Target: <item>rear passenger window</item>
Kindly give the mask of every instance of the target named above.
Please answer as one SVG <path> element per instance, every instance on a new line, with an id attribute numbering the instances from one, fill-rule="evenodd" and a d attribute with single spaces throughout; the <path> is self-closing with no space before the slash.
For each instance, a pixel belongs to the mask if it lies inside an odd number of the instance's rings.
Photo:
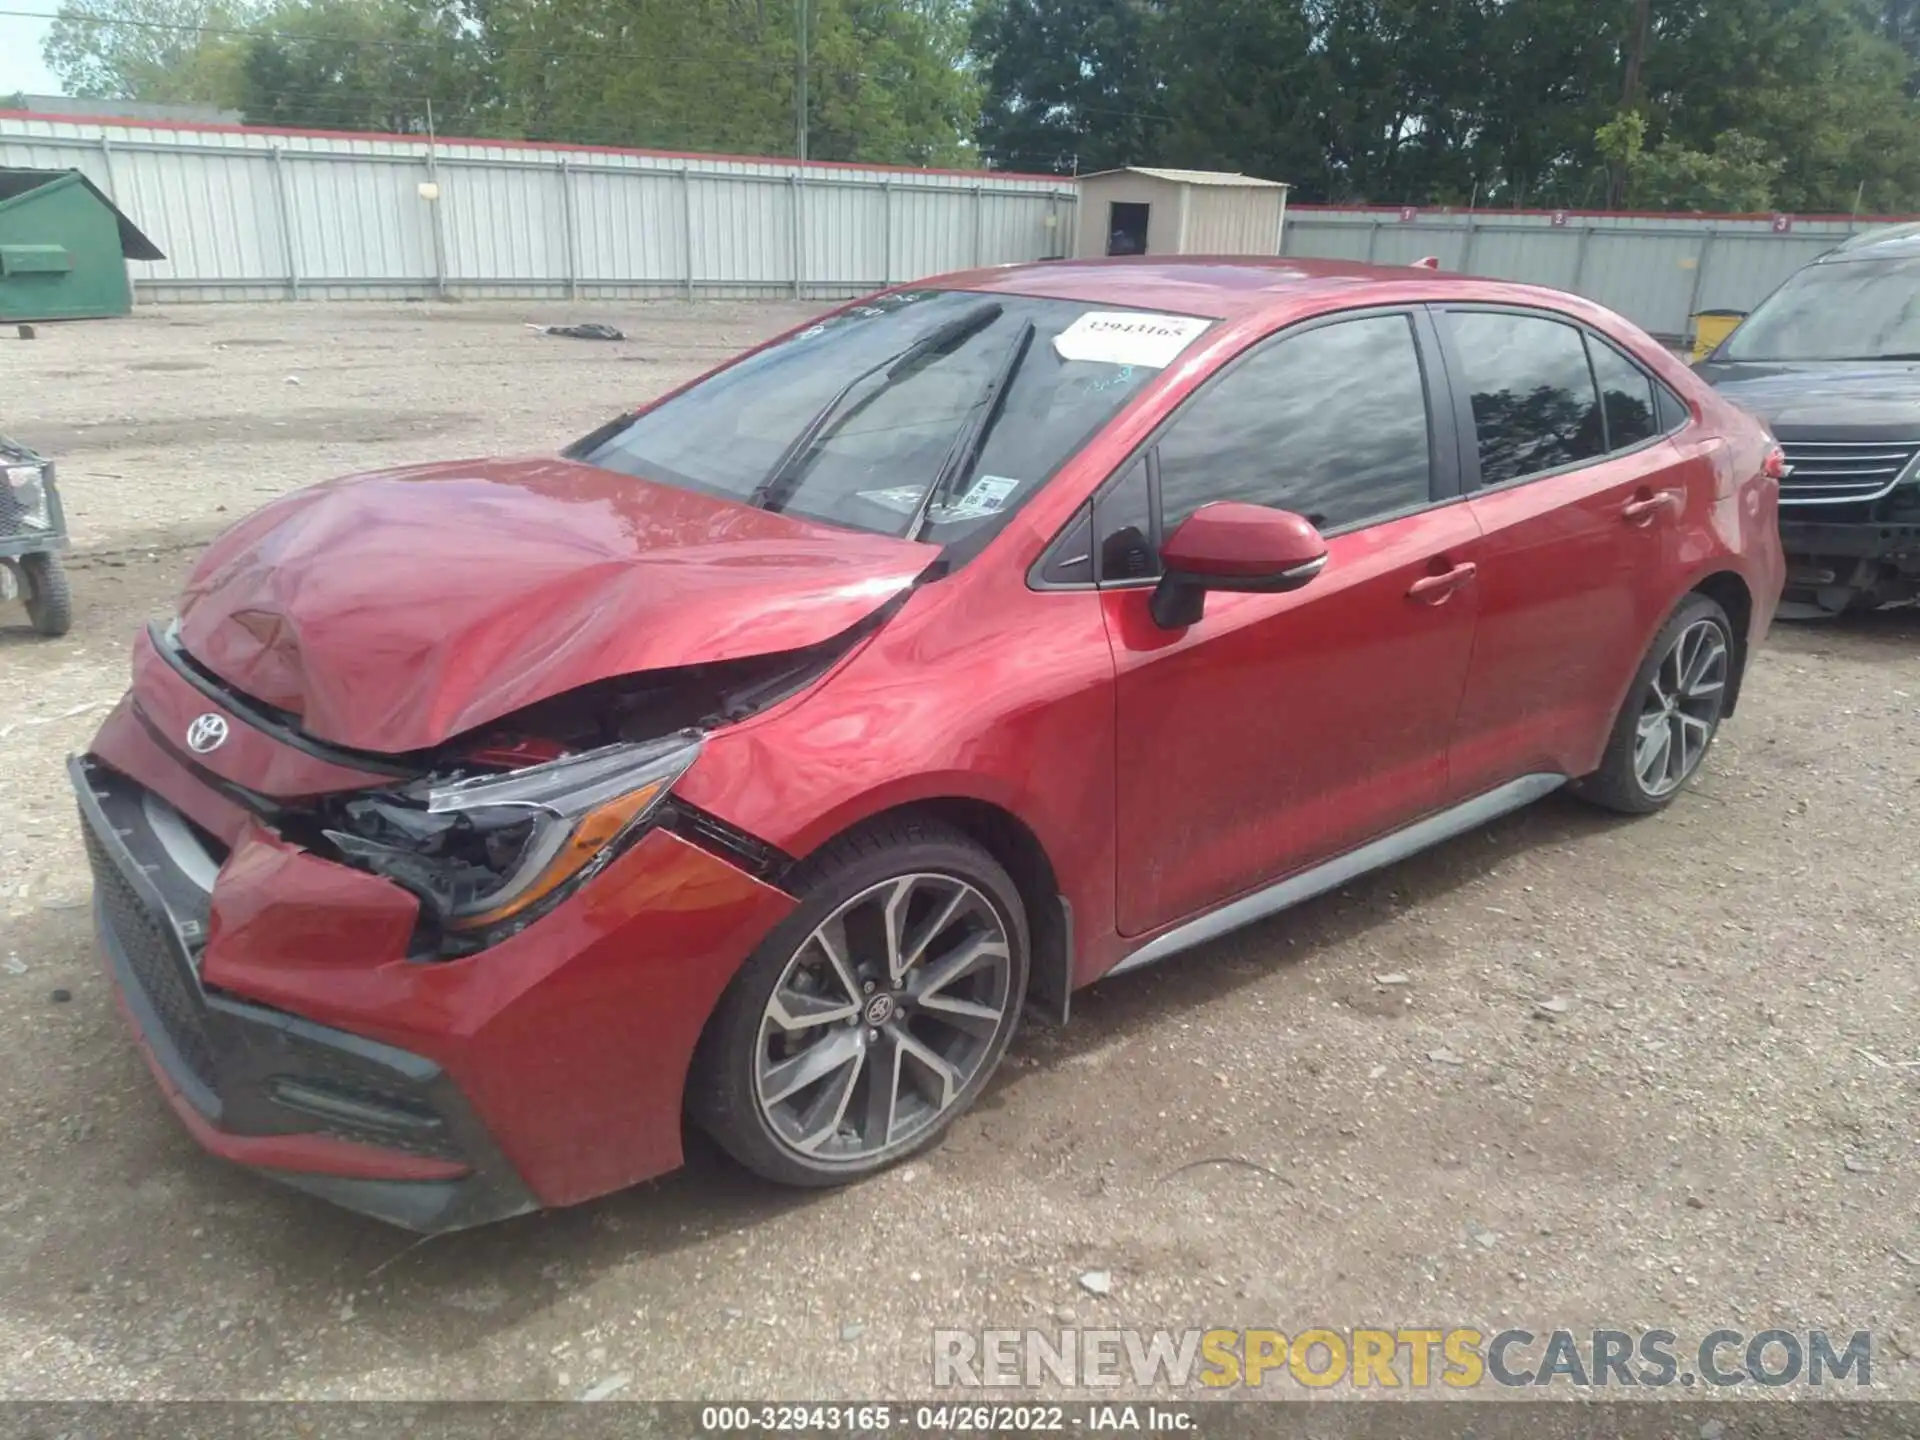
<path id="1" fill-rule="evenodd" d="M 1539 317 L 1495 312 L 1455 312 L 1446 316 L 1469 389 L 1478 445 L 1482 486 L 1495 485 L 1594 459 L 1606 452 L 1605 428 L 1582 333 L 1573 326 Z"/>
<path id="2" fill-rule="evenodd" d="M 1395 313 L 1336 322 L 1270 342 L 1199 394 L 1181 413 L 1157 445 L 1163 534 L 1169 534 L 1201 505 L 1235 499 L 1303 514 L 1324 530 L 1347 527 L 1422 505 L 1430 499 L 1430 447 L 1424 379 L 1409 317 Z"/>
<path id="3" fill-rule="evenodd" d="M 1604 342 L 1590 335 L 1587 339 L 1590 357 L 1603 404 L 1609 451 L 1617 451 L 1637 445 L 1660 434 L 1664 429 L 1657 417 L 1653 382 L 1645 373 Z"/>
<path id="4" fill-rule="evenodd" d="M 1691 419 L 1691 411 L 1683 401 L 1664 385 L 1656 385 L 1658 409 L 1662 433 L 1670 433 L 1682 427 Z"/>

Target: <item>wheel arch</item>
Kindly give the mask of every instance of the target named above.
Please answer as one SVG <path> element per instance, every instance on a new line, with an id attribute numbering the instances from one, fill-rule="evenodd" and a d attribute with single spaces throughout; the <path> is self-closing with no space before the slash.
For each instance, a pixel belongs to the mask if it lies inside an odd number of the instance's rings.
<path id="1" fill-rule="evenodd" d="M 1751 629 L 1754 611 L 1752 591 L 1744 577 L 1734 570 L 1726 569 L 1704 576 L 1691 587 L 1689 593 L 1704 595 L 1718 603 L 1727 614 L 1733 626 L 1734 663 L 1731 668 L 1724 714 L 1732 715 L 1740 695 L 1751 646 Z"/>
<path id="2" fill-rule="evenodd" d="M 1010 810 L 988 801 L 963 797 L 941 797 L 907 804 L 885 813 L 896 816 L 906 813 L 924 815 L 952 826 L 986 849 L 1011 875 L 1026 907 L 1031 947 L 1027 993 L 1028 1002 L 1054 1023 L 1064 1023 L 1068 1016 L 1073 960 L 1073 928 L 1071 907 L 1060 888 L 1058 877 L 1046 848 L 1032 828 Z"/>
<path id="3" fill-rule="evenodd" d="M 987 800 L 959 795 L 939 795 L 914 798 L 860 814 L 827 834 L 821 834 L 792 860 L 801 863 L 841 837 L 868 827 L 914 819 L 940 825 L 981 846 L 1008 872 L 1025 908 L 1030 948 L 1025 1007 L 1053 1023 L 1063 1024 L 1067 1017 L 1074 945 L 1071 906 L 1059 891 L 1057 876 L 1047 850 L 1031 827 L 1011 810 Z M 689 1055 L 680 1101 L 683 1116 L 694 1117 L 693 1086 L 703 1064 L 707 1063 L 726 997 L 724 985 L 701 1022 L 698 1038 Z"/>
<path id="4" fill-rule="evenodd" d="M 1031 825 L 1006 805 L 977 795 L 939 793 L 889 797 L 891 802 L 837 815 L 829 833 L 813 832 L 794 858 L 802 860 L 842 835 L 869 824 L 915 816 L 942 822 L 986 849 L 1014 881 L 1026 910 L 1031 948 L 1027 994 L 1028 1004 L 1054 1023 L 1064 1023 L 1068 1013 L 1074 951 L 1074 918 L 1047 847 Z"/>
<path id="5" fill-rule="evenodd" d="M 1655 641 L 1676 610 L 1693 596 L 1702 595 L 1715 601 L 1727 613 L 1733 628 L 1733 651 L 1727 702 L 1723 715 L 1731 715 L 1738 700 L 1751 647 L 1751 629 L 1754 610 L 1751 586 L 1738 570 L 1726 568 L 1722 559 L 1722 568 L 1706 569 L 1693 577 L 1686 589 L 1678 592 L 1640 641 L 1631 666 L 1619 681 L 1606 723 L 1588 754 L 1588 767 L 1599 764 L 1620 709 L 1630 699 L 1634 678 Z"/>

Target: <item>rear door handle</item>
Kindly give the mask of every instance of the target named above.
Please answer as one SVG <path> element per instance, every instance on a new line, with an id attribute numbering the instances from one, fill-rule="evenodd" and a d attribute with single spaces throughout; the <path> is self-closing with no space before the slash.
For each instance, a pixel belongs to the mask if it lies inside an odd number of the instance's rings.
<path id="1" fill-rule="evenodd" d="M 1638 525 L 1649 523 L 1664 511 L 1679 508 L 1684 497 L 1678 492 L 1669 490 L 1644 498 L 1631 501 L 1622 507 L 1622 516 L 1629 523 Z"/>
<path id="2" fill-rule="evenodd" d="M 1442 603 L 1463 586 L 1472 581 L 1477 573 L 1477 568 L 1472 562 L 1464 562 L 1441 574 L 1427 576 L 1414 582 L 1407 592 L 1409 597 L 1424 603 L 1436 605 Z"/>

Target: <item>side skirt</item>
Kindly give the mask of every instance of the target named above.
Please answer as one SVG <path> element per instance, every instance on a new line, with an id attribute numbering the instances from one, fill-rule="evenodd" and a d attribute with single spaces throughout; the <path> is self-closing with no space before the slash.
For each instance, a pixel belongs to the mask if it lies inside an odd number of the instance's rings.
<path id="1" fill-rule="evenodd" d="M 1394 863 L 1538 800 L 1567 783 L 1566 776 L 1542 773 L 1522 777 L 1231 902 L 1172 929 L 1132 953 L 1106 973 L 1112 975 L 1140 968 L 1194 947 L 1327 892 L 1359 876 Z"/>

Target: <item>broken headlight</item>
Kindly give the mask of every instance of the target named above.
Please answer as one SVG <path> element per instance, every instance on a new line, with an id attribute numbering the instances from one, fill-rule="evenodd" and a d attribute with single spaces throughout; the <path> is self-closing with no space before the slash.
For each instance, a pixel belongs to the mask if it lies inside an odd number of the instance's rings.
<path id="1" fill-rule="evenodd" d="M 20 525 L 42 530 L 51 528 L 51 515 L 44 466 L 35 464 L 8 464 L 3 467 L 6 489 L 4 497 L 10 501 L 9 507 Z"/>
<path id="2" fill-rule="evenodd" d="M 425 781 L 396 790 L 347 799 L 336 813 L 342 824 L 324 834 L 343 856 L 417 894 L 444 931 L 471 934 L 512 922 L 524 923 L 605 865 L 647 822 L 700 751 L 700 736 L 686 731 L 656 741 L 612 745 L 517 770 L 445 783 Z"/>

